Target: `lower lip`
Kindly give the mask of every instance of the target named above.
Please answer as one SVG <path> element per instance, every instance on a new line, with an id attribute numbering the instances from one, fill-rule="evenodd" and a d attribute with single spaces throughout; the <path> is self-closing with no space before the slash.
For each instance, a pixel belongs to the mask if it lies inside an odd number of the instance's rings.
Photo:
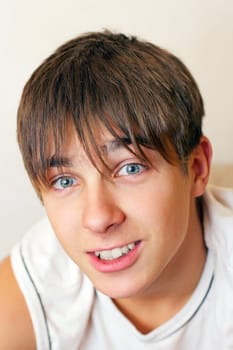
<path id="1" fill-rule="evenodd" d="M 134 264 L 137 259 L 139 254 L 139 250 L 141 246 L 141 242 L 140 242 L 136 244 L 134 248 L 125 255 L 122 256 L 116 259 L 110 260 L 102 260 L 97 257 L 94 253 L 90 253 L 89 255 L 90 261 L 93 267 L 97 270 L 101 272 L 115 272 L 123 270 L 130 267 L 130 266 Z"/>

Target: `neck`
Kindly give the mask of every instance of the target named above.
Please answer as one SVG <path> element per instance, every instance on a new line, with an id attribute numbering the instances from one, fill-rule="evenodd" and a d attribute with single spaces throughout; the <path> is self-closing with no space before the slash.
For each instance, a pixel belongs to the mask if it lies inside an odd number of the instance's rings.
<path id="1" fill-rule="evenodd" d="M 113 301 L 123 314 L 135 325 L 137 329 L 143 333 L 147 333 L 163 324 L 171 318 L 182 309 L 191 296 L 199 281 L 202 274 L 206 258 L 206 248 L 204 242 L 202 228 L 198 215 L 195 210 L 195 215 L 189 226 L 188 232 L 179 250 L 167 267 L 163 271 L 153 287 L 143 292 L 143 294 L 123 299 L 117 299 Z"/>

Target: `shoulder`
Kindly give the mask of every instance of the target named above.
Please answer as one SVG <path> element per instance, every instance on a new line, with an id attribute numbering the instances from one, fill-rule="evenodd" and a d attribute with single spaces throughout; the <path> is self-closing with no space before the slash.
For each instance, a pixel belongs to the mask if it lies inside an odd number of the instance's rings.
<path id="1" fill-rule="evenodd" d="M 78 344 L 87 327 L 95 294 L 93 286 L 86 276 L 82 274 L 79 268 L 67 255 L 58 241 L 47 218 L 45 218 L 31 228 L 25 235 L 20 243 L 13 248 L 11 255 L 12 268 L 18 283 L 26 301 L 32 320 L 36 340 L 37 348 L 42 350 L 50 348 L 50 344 L 53 343 L 54 347 L 58 346 L 61 348 L 72 348 L 73 344 Z M 66 321 L 64 325 L 64 315 L 66 315 Z"/>
<path id="2" fill-rule="evenodd" d="M 24 349 L 35 349 L 35 338 L 31 318 L 25 301 L 14 275 L 9 257 L 0 263 L 0 311 L 0 348 L 5 350 Z"/>
<path id="3" fill-rule="evenodd" d="M 209 185 L 205 194 L 204 197 L 207 203 L 208 204 L 212 206 L 213 205 L 217 206 L 215 205 L 223 206 L 226 208 L 227 208 L 233 212 L 233 188 L 228 187 L 220 187 L 212 185 Z"/>
<path id="4" fill-rule="evenodd" d="M 226 267 L 233 268 L 233 189 L 222 188 L 210 186 L 204 196 L 204 227 L 205 237 L 206 243 L 208 248 L 214 251 L 215 255 L 218 256 L 218 261 L 220 261 L 226 265 Z"/>
<path id="5" fill-rule="evenodd" d="M 205 237 L 210 246 L 214 246 L 218 245 L 218 250 L 223 244 L 225 247 L 226 239 L 230 245 L 233 245 L 233 189 L 229 188 L 221 188 L 213 186 L 209 186 L 204 196 L 204 223 Z"/>
<path id="6" fill-rule="evenodd" d="M 213 309 L 215 310 L 216 320 L 219 329 L 222 330 L 222 337 L 228 340 L 230 334 L 233 334 L 233 325 L 232 321 L 233 317 L 233 303 L 232 299 L 233 291 L 233 212 L 233 189 L 221 188 L 210 186 L 204 197 L 204 227 L 206 244 L 214 258 L 214 277 L 213 288 L 214 292 L 212 294 L 214 298 Z M 231 336 L 231 341 L 233 342 L 233 336 Z"/>
<path id="7" fill-rule="evenodd" d="M 60 290 L 61 285 L 63 286 L 63 290 L 68 289 L 68 290 L 80 284 L 82 280 L 82 275 L 77 265 L 70 259 L 57 239 L 53 230 L 47 217 L 45 217 L 30 228 L 21 241 L 16 247 L 14 247 L 11 254 L 12 266 L 17 279 L 26 276 L 31 280 L 32 284 L 36 286 L 38 292 L 41 296 L 51 292 L 51 296 L 55 291 Z"/>

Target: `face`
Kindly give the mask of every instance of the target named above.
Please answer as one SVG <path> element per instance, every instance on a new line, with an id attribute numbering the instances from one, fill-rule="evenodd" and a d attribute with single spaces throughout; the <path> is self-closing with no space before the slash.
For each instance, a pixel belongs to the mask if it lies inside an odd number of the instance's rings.
<path id="1" fill-rule="evenodd" d="M 115 141 L 111 135 L 105 132 L 101 141 L 101 146 L 104 151 L 106 161 L 110 170 L 108 176 L 101 174 L 92 164 L 85 153 L 75 135 L 71 135 L 64 148 L 62 159 L 54 160 L 47 174 L 50 186 L 42 191 L 42 197 L 45 208 L 54 230 L 59 240 L 68 254 L 93 283 L 96 288 L 113 298 L 118 298 L 142 295 L 158 291 L 175 270 L 176 261 L 183 264 L 181 250 L 188 238 L 192 236 L 191 225 L 194 208 L 193 183 L 191 177 L 184 174 L 179 167 L 172 166 L 156 151 L 144 149 L 152 165 L 148 166 L 127 149 Z"/>

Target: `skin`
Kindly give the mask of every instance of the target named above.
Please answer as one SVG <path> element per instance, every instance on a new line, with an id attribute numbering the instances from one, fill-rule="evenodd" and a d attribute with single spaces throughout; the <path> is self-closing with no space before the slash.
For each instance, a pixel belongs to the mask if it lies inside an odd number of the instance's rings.
<path id="1" fill-rule="evenodd" d="M 9 257 L 0 263 L 0 337 L 0 349 L 9 350 L 36 350 L 36 345 L 35 336 L 31 319 L 23 296 L 15 278 L 12 269 Z"/>
<path id="2" fill-rule="evenodd" d="M 129 151 L 113 142 L 112 136 L 103 131 L 103 138 L 99 141 L 104 147 L 107 164 L 111 170 L 109 176 L 105 176 L 96 170 L 87 157 L 74 134 L 69 136 L 63 151 L 63 162 L 49 168 L 47 174 L 50 186 L 40 190 L 45 208 L 57 236 L 68 254 L 90 278 L 97 289 L 110 296 L 116 305 L 141 332 L 146 333 L 164 323 L 181 309 L 192 293 L 200 278 L 206 258 L 206 251 L 203 239 L 203 235 L 195 204 L 195 198 L 203 194 L 208 180 L 211 157 L 211 147 L 207 138 L 202 137 L 200 143 L 192 153 L 187 163 L 188 175 L 184 174 L 179 166 L 173 166 L 165 161 L 158 152 L 144 149 L 152 163 L 151 167 L 146 166 Z M 0 347 L 7 350 L 36 348 L 33 327 L 25 301 L 13 274 L 9 258 L 0 264 Z M 128 268 L 115 272 L 100 272 L 90 263 L 89 252 L 122 246 L 135 241 L 140 241 L 136 259 Z"/>
<path id="3" fill-rule="evenodd" d="M 195 198 L 203 194 L 207 183 L 211 156 L 211 147 L 207 138 L 203 137 L 199 145 L 192 153 L 188 162 L 188 175 L 184 174 L 179 166 L 170 165 L 157 151 L 144 149 L 153 166 L 146 166 L 131 152 L 125 148 L 115 144 L 111 135 L 104 131 L 99 144 L 104 145 L 105 159 L 110 169 L 110 176 L 104 176 L 93 166 L 75 136 L 71 134 L 63 152 L 63 161 L 48 169 L 48 179 L 50 186 L 41 190 L 43 202 L 50 220 L 59 240 L 68 254 L 93 283 L 95 287 L 112 298 L 121 311 L 143 332 L 147 332 L 163 323 L 175 314 L 184 304 L 193 292 L 201 275 L 206 256 L 202 230 L 196 210 Z M 90 262 L 89 253 L 123 246 L 135 241 L 140 241 L 136 262 L 121 271 L 107 272 L 98 271 Z M 151 311 L 157 309 L 152 317 Z"/>

